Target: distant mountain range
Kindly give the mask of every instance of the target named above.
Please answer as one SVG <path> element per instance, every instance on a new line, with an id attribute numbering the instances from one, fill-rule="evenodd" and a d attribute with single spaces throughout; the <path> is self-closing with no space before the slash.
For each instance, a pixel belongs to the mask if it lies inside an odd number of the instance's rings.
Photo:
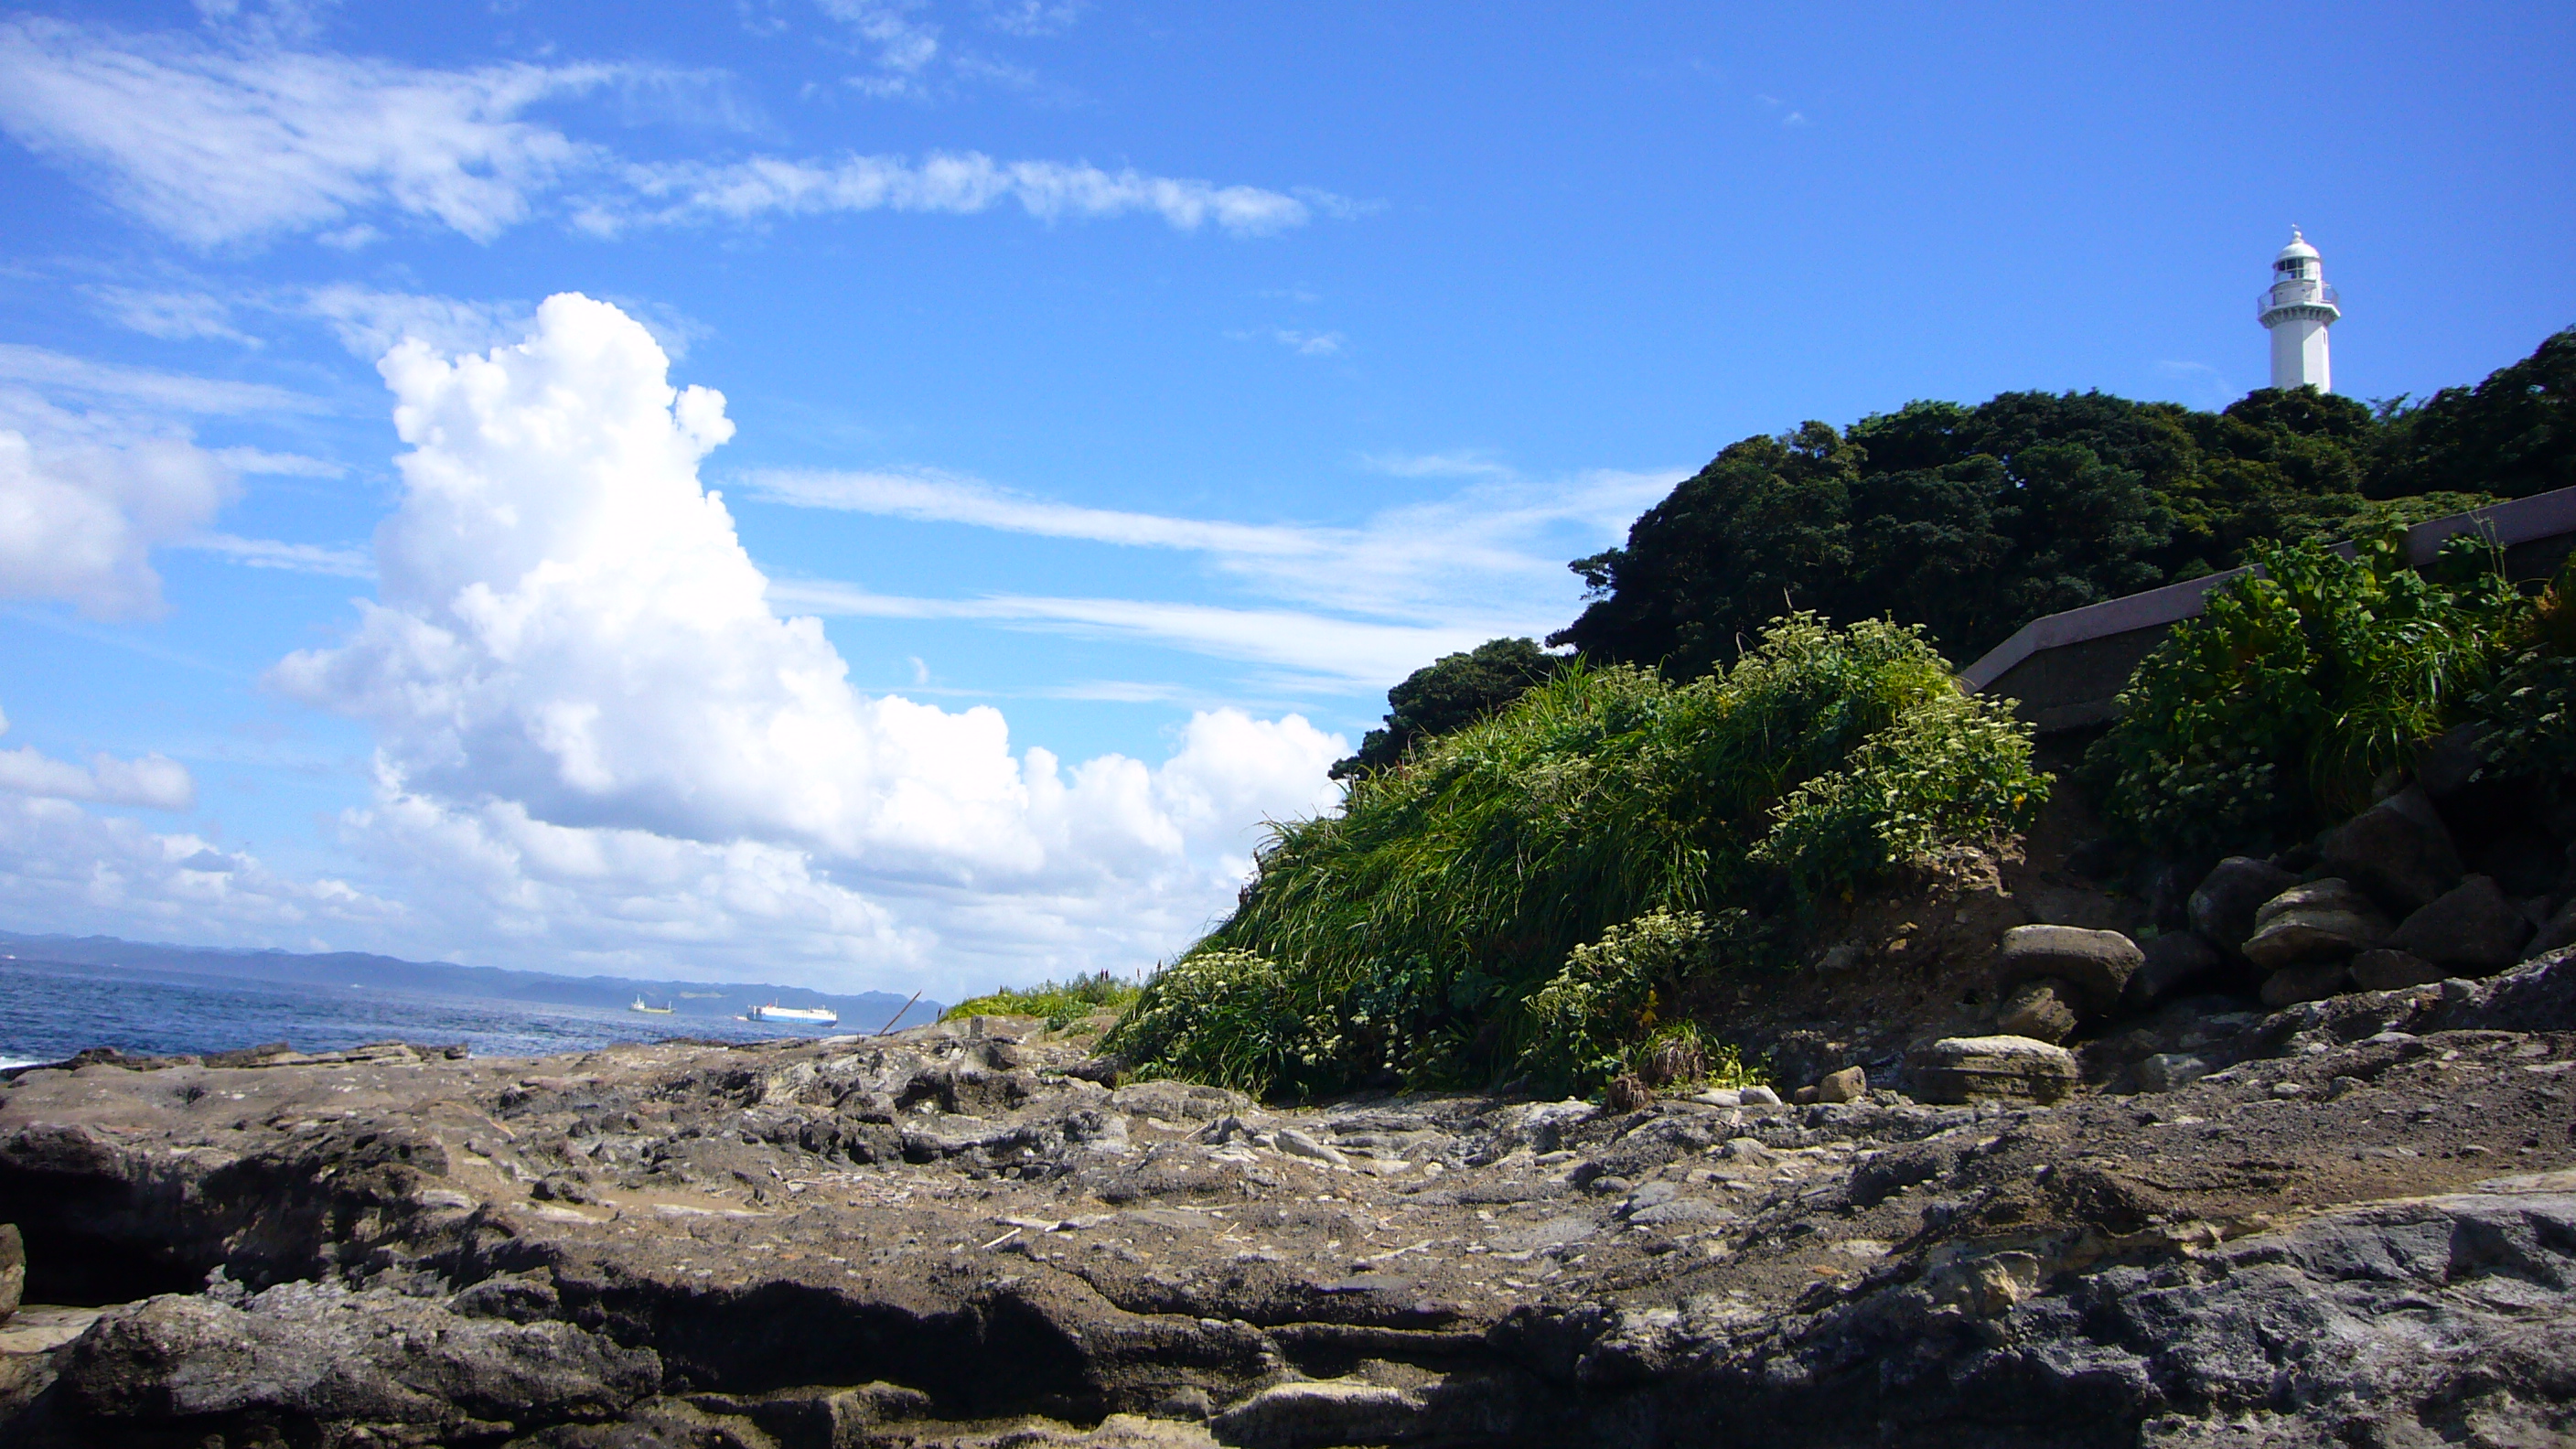
<path id="1" fill-rule="evenodd" d="M 133 942 L 102 936 L 31 935 L 0 930 L 0 958 L 313 985 L 352 986 L 451 997 L 585 1007 L 625 1008 L 639 997 L 654 1007 L 673 1007 L 673 1020 L 731 1018 L 755 1005 L 830 1006 L 840 1015 L 843 1030 L 874 1032 L 902 1013 L 901 1025 L 920 1025 L 936 1019 L 944 1004 L 924 999 L 906 1008 L 905 997 L 885 992 L 838 994 L 772 984 L 654 980 L 597 975 L 583 977 L 401 959 L 359 952 L 306 953 L 212 948 Z"/>

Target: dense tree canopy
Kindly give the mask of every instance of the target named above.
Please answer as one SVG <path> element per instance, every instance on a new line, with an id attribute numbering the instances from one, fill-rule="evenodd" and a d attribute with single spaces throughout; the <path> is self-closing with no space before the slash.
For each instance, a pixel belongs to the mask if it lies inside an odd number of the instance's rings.
<path id="1" fill-rule="evenodd" d="M 2376 407 L 2311 389 L 2255 391 L 2218 413 L 2089 393 L 2005 393 L 1977 406 L 1923 401 L 1837 429 L 1820 421 L 1734 443 L 1635 522 L 1624 546 L 1572 562 L 1593 597 L 1580 618 L 1547 642 L 1575 647 L 1595 662 L 1658 665 L 1677 680 L 1706 674 L 1733 660 L 1770 620 L 1799 609 L 1846 621 L 1879 616 L 1921 625 L 1954 664 L 1972 660 L 2034 617 L 2240 564 L 2250 545 L 2361 534 L 2383 519 L 2406 523 L 2576 483 L 2576 328 L 2473 387 L 2446 388 L 2418 406 L 2399 400 Z M 1391 691 L 1387 723 L 1333 771 L 1341 779 L 1394 765 L 1417 742 L 1478 720 L 1547 677 L 1555 661 L 1529 640 L 1499 640 L 1421 669 Z"/>
<path id="2" fill-rule="evenodd" d="M 1595 660 L 1657 664 L 1687 678 L 1730 660 L 1765 621 L 1795 607 L 1842 619 L 1881 616 L 1923 625 L 1954 662 L 1972 659 L 2035 617 L 2242 563 L 2249 543 L 2354 534 L 2382 516 L 2406 522 L 2576 482 L 2576 427 L 2567 399 L 2576 382 L 2576 331 L 2565 331 L 2475 388 L 2446 389 L 2419 407 L 2368 405 L 2311 389 L 2255 391 L 2218 414 L 2091 393 L 2005 393 L 1975 407 L 1923 401 L 1838 429 L 1821 422 L 1735 443 L 1636 522 L 1625 545 L 1572 563 L 1594 596 L 1582 616 L 1548 642 L 1576 647 Z"/>
<path id="3" fill-rule="evenodd" d="M 1525 637 L 1490 640 L 1472 651 L 1450 654 L 1415 672 L 1389 691 L 1390 708 L 1382 728 L 1369 731 L 1356 754 L 1337 762 L 1329 773 L 1336 780 L 1397 764 L 1417 740 L 1451 732 L 1487 716 L 1551 676 L 1561 661 Z"/>

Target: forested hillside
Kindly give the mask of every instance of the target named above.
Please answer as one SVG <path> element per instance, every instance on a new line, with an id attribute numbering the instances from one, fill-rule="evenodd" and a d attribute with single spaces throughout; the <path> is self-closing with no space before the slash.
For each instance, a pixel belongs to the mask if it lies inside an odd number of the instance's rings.
<path id="1" fill-rule="evenodd" d="M 2576 328 L 2476 384 L 2373 405 L 2311 391 L 2258 390 L 2218 413 L 2097 393 L 2004 393 L 1978 406 L 1922 401 L 1839 428 L 1819 421 L 1734 443 L 1635 522 L 1625 545 L 1571 563 L 1594 596 L 1580 617 L 1546 642 L 1576 648 L 1593 662 L 1653 665 L 1677 680 L 1700 676 L 1735 658 L 1772 618 L 1800 609 L 1843 621 L 1877 616 L 1922 625 L 1943 655 L 1963 666 L 2035 617 L 2241 564 L 2249 544 L 2360 536 L 2385 521 L 2416 522 L 2492 501 L 2576 485 Z M 1425 666 L 1391 691 L 1387 722 L 1334 771 L 1341 778 L 1394 764 L 1416 741 L 1463 727 L 1546 678 L 1550 664 L 1533 640 L 1500 640 Z"/>
<path id="2" fill-rule="evenodd" d="M 2239 564 L 2249 543 L 2352 534 L 2387 516 L 2409 521 L 2576 483 L 2576 445 L 2565 410 L 2576 372 L 2576 332 L 2563 332 L 2476 387 L 2446 389 L 2418 406 L 2401 399 L 2377 406 L 2311 391 L 2257 390 L 2218 414 L 2097 394 L 2005 393 L 1975 407 L 1924 401 L 1838 429 L 1822 422 L 1735 443 L 1634 524 L 1626 545 L 1573 563 L 1596 597 L 1579 619 L 1549 640 L 1603 661 L 1654 663 L 1693 676 L 1736 654 L 1738 640 L 1793 605 L 1840 619 L 1881 616 L 1922 624 L 1954 662 L 1972 659 L 2034 617 Z"/>

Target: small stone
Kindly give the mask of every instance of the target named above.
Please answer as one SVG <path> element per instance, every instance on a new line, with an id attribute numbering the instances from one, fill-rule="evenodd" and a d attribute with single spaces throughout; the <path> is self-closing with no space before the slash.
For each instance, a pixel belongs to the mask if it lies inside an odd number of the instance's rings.
<path id="1" fill-rule="evenodd" d="M 2001 1032 L 2059 1044 L 2075 1032 L 2080 1020 L 2069 999 L 2075 995 L 2074 988 L 2059 979 L 2051 978 L 2026 983 L 2015 989 L 2003 1004 L 1996 1022 Z"/>
<path id="2" fill-rule="evenodd" d="M 2470 874 L 2457 886 L 2408 916 L 2386 943 L 2437 965 L 2482 975 L 2505 969 L 2520 958 L 2522 945 L 2534 933 L 2529 922 L 2490 876 Z"/>
<path id="3" fill-rule="evenodd" d="M 1776 1092 L 1766 1086 L 1751 1086 L 1740 1089 L 1739 1097 L 1740 1105 L 1746 1107 L 1776 1107 L 1783 1104 Z"/>
<path id="4" fill-rule="evenodd" d="M 2407 913 L 2421 908 L 2457 885 L 2467 869 L 2447 828 L 2421 787 L 2408 787 L 2328 832 L 2318 843 L 2322 864 L 2395 910 Z"/>
<path id="5" fill-rule="evenodd" d="M 1999 963 L 1999 983 L 2006 988 L 2030 981 L 2053 978 L 2068 984 L 2075 999 L 2068 1004 L 2087 1014 L 2105 1013 L 2115 1007 L 2127 982 L 2144 959 L 2138 945 L 2120 932 L 2059 925 L 2032 925 L 2012 928 L 2003 934 Z"/>
<path id="6" fill-rule="evenodd" d="M 2296 875 L 2260 859 L 2240 856 L 2223 859 L 2190 895 L 2186 910 L 2193 931 L 2229 957 L 2242 960 L 2242 944 L 2254 933 L 2254 916 L 2263 903 L 2299 882 Z"/>
<path id="7" fill-rule="evenodd" d="M 1863 1068 L 1853 1066 L 1828 1074 L 1817 1083 L 1815 1089 L 1818 1101 L 1830 1103 L 1844 1103 L 1856 1100 L 1866 1093 L 1868 1084 Z"/>
<path id="8" fill-rule="evenodd" d="M 2339 965 L 2358 952 L 2380 946 L 2389 932 L 2388 923 L 2366 896 L 2341 879 L 2331 877 L 2287 889 L 2266 902 L 2256 913 L 2254 934 L 2244 942 L 2244 953 L 2254 965 L 2276 972 L 2283 967 L 2330 960 Z"/>
<path id="9" fill-rule="evenodd" d="M 2451 975 L 2448 970 L 2404 951 L 2383 948 L 2360 952 L 2353 960 L 2350 968 L 2353 984 L 2361 990 L 2396 990 L 2438 982 Z"/>
<path id="10" fill-rule="evenodd" d="M 1283 1127 L 1275 1135 L 1276 1146 L 1281 1152 L 1322 1162 L 1335 1166 L 1348 1166 L 1349 1158 L 1339 1150 L 1321 1143 L 1309 1135 L 1295 1128 Z"/>
<path id="11" fill-rule="evenodd" d="M 2061 1047 L 2024 1036 L 1994 1035 L 1936 1040 L 1909 1053 L 1906 1066 L 1917 1097 L 1926 1102 L 1955 1105 L 1977 1100 L 2054 1102 L 2073 1089 L 2079 1077 L 2074 1057 Z"/>
<path id="12" fill-rule="evenodd" d="M 1214 1412 L 1214 1400 L 1205 1388 L 1191 1385 L 1165 1395 L 1148 1410 L 1149 1417 L 1163 1420 L 1206 1421 Z"/>
<path id="13" fill-rule="evenodd" d="M 2350 973 L 2345 964 L 2338 961 L 2287 966 L 2266 977 L 2259 997 L 2265 1005 L 2277 1009 L 2309 1001 L 2321 1000 L 2340 994 L 2350 983 Z"/>
<path id="14" fill-rule="evenodd" d="M 2294 1080 L 2283 1080 L 2274 1083 L 2270 1089 L 2271 1096 L 2280 1099 L 2295 1099 L 2310 1096 L 2311 1089 L 2304 1083 Z"/>

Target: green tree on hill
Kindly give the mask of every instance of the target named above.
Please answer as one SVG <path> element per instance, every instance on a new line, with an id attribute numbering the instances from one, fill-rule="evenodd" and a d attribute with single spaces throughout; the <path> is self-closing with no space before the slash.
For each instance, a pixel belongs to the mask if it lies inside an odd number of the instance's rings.
<path id="1" fill-rule="evenodd" d="M 1418 740 L 1449 733 L 1484 718 L 1550 677 L 1563 661 L 1528 638 L 1499 638 L 1466 652 L 1449 654 L 1414 672 L 1388 692 L 1389 708 L 1383 727 L 1368 732 L 1356 754 L 1334 763 L 1330 777 L 1340 780 L 1391 767 L 1401 761 Z"/>

